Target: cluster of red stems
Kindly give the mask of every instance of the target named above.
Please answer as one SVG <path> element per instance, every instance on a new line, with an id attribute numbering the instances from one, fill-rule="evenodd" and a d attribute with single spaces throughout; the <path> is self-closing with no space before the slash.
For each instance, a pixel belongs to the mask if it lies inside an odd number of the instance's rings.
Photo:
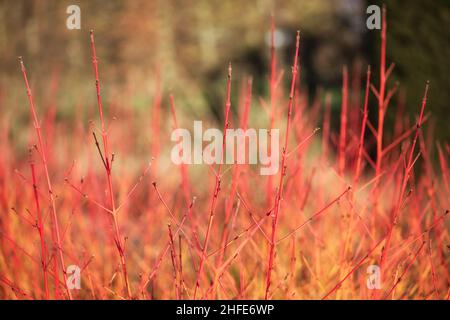
<path id="1" fill-rule="evenodd" d="M 157 164 L 161 153 L 161 136 L 162 94 L 158 81 L 151 116 L 151 154 L 153 158 L 134 183 L 125 169 L 113 176 L 115 154 L 111 152 L 110 140 L 122 145 L 128 145 L 126 136 L 113 141 L 105 119 L 101 96 L 98 63 L 93 31 L 90 40 L 100 127 L 93 129 L 92 148 L 100 160 L 93 162 L 90 151 L 87 157 L 87 171 L 79 181 L 75 181 L 76 162 L 66 171 L 57 189 L 53 183 L 59 175 L 52 172 L 59 164 L 56 155 L 65 161 L 71 148 L 81 155 L 85 144 L 68 143 L 72 136 L 66 135 L 59 150 L 48 148 L 57 144 L 52 134 L 44 138 L 23 61 L 19 58 L 36 136 L 29 150 L 29 175 L 16 170 L 14 183 L 6 153 L 10 149 L 7 126 L 2 130 L 1 149 L 6 152 L 0 163 L 0 191 L 2 214 L 0 218 L 0 297 L 15 299 L 273 299 L 348 299 L 400 299 L 405 298 L 448 299 L 450 295 L 447 254 L 448 232 L 446 225 L 449 201 L 447 157 L 450 151 L 449 145 L 437 145 L 440 175 L 436 172 L 430 156 L 433 140 L 424 138 L 422 126 L 429 118 L 425 111 L 429 86 L 427 82 L 416 122 L 412 126 L 404 115 L 404 101 L 399 99 L 393 133 L 385 131 L 384 120 L 398 86 L 388 88 L 388 79 L 395 65 L 386 66 L 386 13 L 383 9 L 381 38 L 379 86 L 372 84 L 370 65 L 367 69 L 363 96 L 360 100 L 360 75 L 357 67 L 351 81 L 347 67 L 343 68 L 342 100 L 339 133 L 331 132 L 331 94 L 326 94 L 323 117 L 321 99 L 317 98 L 310 107 L 300 87 L 300 31 L 297 34 L 288 99 L 283 99 L 282 74 L 277 67 L 274 18 L 271 27 L 271 57 L 268 87 L 270 99 L 259 98 L 261 110 L 266 111 L 270 129 L 285 121 L 284 140 L 281 152 L 281 171 L 275 176 L 259 176 L 249 165 L 205 166 L 208 172 L 194 178 L 200 183 L 195 184 L 186 164 L 178 165 L 179 174 L 171 168 L 161 173 Z M 247 130 L 252 102 L 252 79 L 244 80 L 235 118 L 232 106 L 232 68 L 230 63 L 227 78 L 223 130 L 222 157 L 226 147 L 226 129 L 233 125 Z M 366 286 L 367 266 L 376 264 L 380 267 L 382 288 L 373 290 Z M 81 270 L 82 287 L 78 290 L 70 287 L 71 275 L 67 273 L 67 265 L 77 265 Z M 374 96 L 378 107 L 377 127 L 368 118 L 369 101 Z M 179 128 L 174 97 L 169 95 L 170 113 L 174 128 Z M 54 112 L 46 118 L 47 130 L 54 133 Z M 90 137 L 80 128 L 73 136 Z M 320 118 L 322 139 L 316 139 Z M 139 187 L 148 191 L 142 196 L 135 194 Z M 322 152 L 305 156 L 317 146 Z M 103 177 L 97 173 L 99 163 L 104 173 Z M 416 163 L 422 158 L 419 175 Z M 375 160 L 368 152 L 376 149 Z"/>

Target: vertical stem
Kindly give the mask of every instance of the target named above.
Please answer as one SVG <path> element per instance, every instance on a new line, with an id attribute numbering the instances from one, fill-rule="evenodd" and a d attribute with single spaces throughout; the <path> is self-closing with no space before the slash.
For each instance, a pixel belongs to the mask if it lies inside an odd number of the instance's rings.
<path id="1" fill-rule="evenodd" d="M 346 161 L 346 138 L 347 120 L 348 98 L 348 71 L 346 65 L 343 68 L 343 77 L 342 92 L 341 115 L 340 131 L 339 152 L 339 172 L 342 176 L 344 173 Z"/>
<path id="2" fill-rule="evenodd" d="M 171 226 L 172 225 L 168 224 L 169 242 L 170 246 L 171 260 L 173 268 L 173 274 L 175 290 L 175 295 L 177 300 L 180 300 L 180 288 L 182 288 L 178 286 L 179 281 L 178 283 L 179 273 L 178 264 L 176 252 L 173 235 L 171 230 Z"/>
<path id="3" fill-rule="evenodd" d="M 293 101 L 295 92 L 295 86 L 298 69 L 298 57 L 300 37 L 300 32 L 297 31 L 295 55 L 294 58 L 294 63 L 292 69 L 292 79 L 288 107 L 288 111 L 284 146 L 282 150 L 281 172 L 275 200 L 275 204 L 272 222 L 272 226 L 271 241 L 269 251 L 268 263 L 267 267 L 266 280 L 265 299 L 268 299 L 271 282 L 271 275 L 273 268 L 276 237 L 276 232 L 279 216 L 280 204 L 282 197 L 283 183 L 284 177 L 286 174 L 286 157 L 289 138 L 289 134 L 291 123 Z"/>
<path id="4" fill-rule="evenodd" d="M 368 102 L 368 98 L 370 83 L 371 70 L 369 65 L 367 70 L 367 74 L 365 91 L 365 95 L 363 113 L 362 123 L 361 128 L 360 139 L 358 149 L 358 153 L 357 157 L 355 173 L 354 182 L 355 187 L 359 180 L 361 168 L 362 153 L 363 153 L 364 146 L 364 142 L 365 130 L 367 121 L 368 113 L 367 115 Z"/>
<path id="5" fill-rule="evenodd" d="M 241 166 L 238 164 L 236 164 L 233 171 L 232 183 L 230 193 L 227 202 L 225 210 L 225 217 L 223 225 L 223 230 L 220 242 L 220 248 L 222 248 L 219 253 L 216 262 L 217 268 L 222 264 L 226 249 L 226 244 L 228 240 L 229 232 L 229 226 L 230 220 L 235 198 L 239 184 L 240 175 L 241 171 Z M 252 79 L 249 79 L 247 83 L 247 89 L 244 106 L 244 110 L 241 123 L 242 130 L 245 132 L 247 129 L 248 123 L 248 117 L 252 94 Z M 245 151 L 240 149 L 236 152 L 243 152 Z M 244 148 L 246 143 L 244 139 Z"/>
<path id="6" fill-rule="evenodd" d="M 124 247 L 120 233 L 114 197 L 112 179 L 111 173 L 112 173 L 111 161 L 109 159 L 109 155 L 108 138 L 103 114 L 103 110 L 100 92 L 100 86 L 98 68 L 98 63 L 95 46 L 93 29 L 90 32 L 90 37 L 92 56 L 92 60 L 95 77 L 96 91 L 98 107 L 101 123 L 102 138 L 104 149 L 105 167 L 106 177 L 107 175 L 108 190 L 112 214 L 115 243 L 117 247 L 120 259 L 127 297 L 132 298 L 131 290 L 129 284 L 124 251 Z"/>
<path id="7" fill-rule="evenodd" d="M 276 70 L 276 61 L 275 38 L 275 19 L 273 13 L 271 16 L 271 34 L 270 55 L 271 59 L 270 68 L 270 77 L 269 81 L 270 97 L 271 108 L 270 115 L 270 128 L 268 129 L 273 129 L 275 123 L 276 105 L 275 107 L 277 97 L 276 92 L 277 87 Z M 267 206 L 271 208 L 271 203 L 272 199 L 271 196 L 273 189 L 273 176 L 269 175 L 267 183 Z M 271 145 L 269 145 L 269 151 L 268 149 L 269 155 L 271 152 Z"/>
<path id="8" fill-rule="evenodd" d="M 189 179 L 187 170 L 186 165 L 185 163 L 181 163 L 180 166 L 180 170 L 182 183 L 182 187 L 186 205 L 189 206 L 191 201 L 191 196 L 189 184 Z M 174 98 L 172 94 L 171 93 L 169 97 L 170 101 L 170 105 L 175 129 L 178 129 L 179 127 L 176 114 Z"/>
<path id="9" fill-rule="evenodd" d="M 31 150 L 30 152 L 30 166 L 32 177 L 33 190 L 36 207 L 37 215 L 37 227 L 40 239 L 41 249 L 41 266 L 43 271 L 45 294 L 45 299 L 48 300 L 49 298 L 48 273 L 47 275 L 47 251 L 45 243 L 44 234 L 44 227 L 42 219 L 42 215 L 37 188 L 36 176 L 35 171 L 35 166 L 33 161 L 31 157 Z"/>
<path id="10" fill-rule="evenodd" d="M 382 161 L 383 151 L 383 131 L 385 111 L 384 105 L 384 101 L 386 85 L 386 30 L 387 26 L 386 17 L 386 10 L 383 5 L 382 14 L 381 44 L 380 61 L 380 82 L 378 96 L 378 116 L 377 141 L 377 154 L 376 169 L 375 176 L 378 177 L 381 172 Z M 378 182 L 375 184 L 378 185 Z"/>
<path id="11" fill-rule="evenodd" d="M 329 146 L 330 132 L 330 117 L 331 107 L 332 97 L 330 93 L 327 93 L 325 97 L 325 106 L 323 122 L 323 126 L 322 145 L 322 149 L 323 159 L 327 159 Z"/>
<path id="12" fill-rule="evenodd" d="M 55 199 L 49 173 L 47 162 L 46 152 L 42 137 L 40 124 L 38 120 L 36 110 L 35 108 L 31 90 L 29 86 L 26 70 L 21 57 L 19 57 L 19 61 L 26 88 L 27 93 L 33 120 L 37 136 L 40 151 L 44 169 L 47 186 L 50 198 L 51 206 L 51 214 L 54 226 L 55 238 L 58 256 L 61 264 L 64 280 L 66 291 L 69 299 L 72 300 L 72 295 L 67 285 L 67 277 L 61 241 L 60 231 L 56 209 Z"/>
<path id="13" fill-rule="evenodd" d="M 228 68 L 227 89 L 225 108 L 225 120 L 224 125 L 222 147 L 221 160 L 219 164 L 215 179 L 215 185 L 209 213 L 209 220 L 206 233 L 203 247 L 198 271 L 194 291 L 193 298 L 195 301 L 196 297 L 197 291 L 200 285 L 200 280 L 202 275 L 210 234 L 214 218 L 217 201 L 221 183 L 221 173 L 226 146 L 226 134 L 229 124 L 229 115 L 231 104 L 231 86 L 232 68 L 230 63 Z"/>
<path id="14" fill-rule="evenodd" d="M 427 82 L 425 89 L 424 96 L 422 102 L 421 109 L 416 127 L 416 131 L 412 145 L 410 150 L 406 167 L 402 182 L 401 188 L 397 202 L 395 206 L 390 225 L 388 230 L 386 238 L 386 242 L 383 248 L 381 253 L 380 264 L 380 268 L 382 276 L 382 279 L 384 279 L 384 265 L 386 258 L 386 254 L 389 250 L 392 234 L 394 227 L 397 223 L 400 210 L 402 203 L 406 190 L 407 185 L 414 163 L 414 152 L 417 141 L 419 136 L 420 130 L 422 124 L 424 111 L 426 105 L 429 83 Z"/>

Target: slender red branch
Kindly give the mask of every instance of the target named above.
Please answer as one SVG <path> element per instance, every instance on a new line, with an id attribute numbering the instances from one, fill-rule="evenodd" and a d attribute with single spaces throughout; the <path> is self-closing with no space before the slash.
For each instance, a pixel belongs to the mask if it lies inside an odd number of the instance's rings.
<path id="1" fill-rule="evenodd" d="M 385 67 L 386 61 L 386 31 L 387 27 L 386 16 L 386 10 L 383 5 L 382 14 L 381 44 L 380 57 L 380 81 L 378 93 L 378 125 L 376 141 L 377 141 L 377 154 L 376 169 L 375 176 L 378 176 L 381 172 L 382 160 L 383 152 L 383 132 L 385 112 L 385 102 L 386 78 L 386 71 Z"/>
<path id="2" fill-rule="evenodd" d="M 185 162 L 180 164 L 180 169 L 182 184 L 183 193 L 185 198 L 186 206 L 187 204 L 188 206 L 191 201 L 191 196 L 189 184 L 189 179 L 187 170 Z M 170 106 L 174 124 L 174 129 L 178 129 L 179 127 L 176 114 L 174 98 L 172 94 L 171 93 L 169 97 L 170 101 Z"/>
<path id="3" fill-rule="evenodd" d="M 323 213 L 334 204 L 340 200 L 343 196 L 351 190 L 351 188 L 349 187 L 339 195 L 332 201 L 329 203 L 324 207 L 310 217 L 300 225 L 284 236 L 275 243 L 277 244 L 293 235 L 295 233 L 304 226 L 309 223 L 315 219 Z"/>
<path id="4" fill-rule="evenodd" d="M 271 16 L 270 43 L 270 77 L 269 81 L 270 99 L 270 124 L 270 129 L 273 129 L 275 124 L 276 118 L 276 112 L 277 90 L 277 72 L 276 59 L 275 36 L 275 18 L 273 14 Z M 273 185 L 273 176 L 269 175 L 267 182 L 267 188 L 266 192 L 267 196 L 266 198 L 267 206 L 271 206 L 272 199 Z M 271 151 L 271 147 L 269 144 L 269 154 Z"/>
<path id="5" fill-rule="evenodd" d="M 416 131 L 415 135 L 409 154 L 406 166 L 405 173 L 404 173 L 400 191 L 397 202 L 395 206 L 388 232 L 385 245 L 382 251 L 380 261 L 380 267 L 382 276 L 383 278 L 384 265 L 386 257 L 386 253 L 389 249 L 392 233 L 394 227 L 397 223 L 400 211 L 405 194 L 411 171 L 412 171 L 415 160 L 414 153 L 423 120 L 424 110 L 426 105 L 429 83 L 427 82 L 425 89 L 424 95 L 422 101 L 421 109 L 416 127 Z"/>
<path id="6" fill-rule="evenodd" d="M 46 151 L 42 136 L 40 123 L 38 119 L 35 107 L 31 90 L 29 84 L 25 67 L 23 61 L 21 57 L 19 57 L 19 61 L 26 88 L 27 93 L 31 112 L 36 133 L 38 141 L 38 145 L 44 169 L 46 181 L 50 199 L 51 207 L 51 211 L 54 228 L 55 240 L 55 244 L 61 266 L 63 274 L 66 292 L 70 300 L 72 299 L 72 295 L 70 290 L 67 285 L 67 277 L 64 258 L 63 250 L 61 240 L 60 231 L 54 193 L 53 190 L 49 172 Z"/>
<path id="7" fill-rule="evenodd" d="M 339 151 L 339 172 L 342 176 L 344 173 L 346 162 L 346 146 L 347 138 L 346 140 L 347 124 L 347 120 L 348 98 L 348 71 L 346 65 L 343 68 L 343 76 L 342 93 L 341 116 L 340 130 Z"/>
<path id="8" fill-rule="evenodd" d="M 241 169 L 241 165 L 235 165 L 233 172 L 232 183 L 230 193 L 227 202 L 225 210 L 225 217 L 223 226 L 223 230 L 221 240 L 221 246 L 223 249 L 219 255 L 217 259 L 217 265 L 219 265 L 223 262 L 223 258 L 225 254 L 225 245 L 228 240 L 229 230 L 228 228 L 234 203 L 235 198 L 239 184 L 240 175 Z M 249 111 L 251 103 L 252 93 L 252 81 L 250 78 L 247 83 L 247 91 L 245 99 L 244 107 L 244 111 L 242 120 L 241 125 L 244 132 L 247 130 L 247 124 Z M 244 150 L 239 150 L 236 152 L 244 152 Z"/>
<path id="9" fill-rule="evenodd" d="M 325 106 L 323 122 L 323 126 L 322 145 L 322 154 L 324 159 L 327 159 L 330 140 L 330 129 L 331 119 L 330 121 L 331 115 L 331 102 L 332 97 L 330 93 L 327 93 L 325 97 Z"/>
<path id="10" fill-rule="evenodd" d="M 221 173 L 226 146 L 226 134 L 229 124 L 229 116 L 231 105 L 231 86 L 232 68 L 230 62 L 228 70 L 227 87 L 225 110 L 225 115 L 222 147 L 221 160 L 218 165 L 218 169 L 215 178 L 215 184 L 212 197 L 211 206 L 209 212 L 209 220 L 205 237 L 199 267 L 197 274 L 193 297 L 194 301 L 196 298 L 197 291 L 200 286 L 200 282 L 205 262 L 209 239 L 212 226 L 215 214 L 215 210 L 217 203 L 218 195 L 220 190 L 221 182 Z"/>
<path id="11" fill-rule="evenodd" d="M 47 249 L 45 244 L 44 233 L 44 226 L 42 218 L 42 214 L 40 205 L 38 192 L 37 187 L 35 168 L 34 162 L 31 155 L 31 149 L 30 151 L 30 166 L 32 177 L 34 198 L 36 206 L 37 218 L 37 229 L 39 234 L 41 249 L 41 265 L 43 273 L 44 280 L 45 298 L 47 301 L 49 298 L 49 288 L 47 270 Z"/>
<path id="12" fill-rule="evenodd" d="M 398 278 L 395 283 L 389 291 L 385 296 L 384 299 L 386 299 L 391 295 L 393 291 L 401 281 L 405 275 L 409 270 L 417 258 L 417 257 L 423 248 L 425 244 L 425 241 L 423 241 L 421 245 L 413 257 L 408 265 L 403 272 Z"/>
<path id="13" fill-rule="evenodd" d="M 108 137 L 104 120 L 102 102 L 100 94 L 100 85 L 98 67 L 98 61 L 96 53 L 93 30 L 91 30 L 90 37 L 92 60 L 95 78 L 97 101 L 101 124 L 101 129 L 104 153 L 102 160 L 105 165 L 105 169 L 107 180 L 109 197 L 112 214 L 111 214 L 113 222 L 114 234 L 114 240 L 119 254 L 126 293 L 129 300 L 132 296 L 132 295 L 129 283 L 125 255 L 125 250 L 122 238 L 120 232 L 113 190 L 112 173 L 112 166 L 111 168 L 112 158 L 110 162 L 109 156 Z"/>
<path id="14" fill-rule="evenodd" d="M 328 292 L 322 299 L 323 300 L 327 299 L 330 295 L 339 289 L 345 280 L 346 280 L 363 264 L 378 247 L 383 241 L 386 238 L 384 237 L 372 247 L 369 251 L 341 280 L 337 283 L 333 289 Z"/>
<path id="15" fill-rule="evenodd" d="M 354 183 L 355 187 L 359 180 L 361 169 L 361 165 L 362 155 L 364 147 L 364 140 L 366 124 L 367 122 L 368 112 L 367 107 L 368 109 L 368 99 L 370 82 L 370 78 L 371 74 L 370 66 L 369 64 L 367 71 L 367 77 L 366 82 L 365 95 L 363 113 L 362 123 L 361 128 L 360 139 L 358 149 L 358 154 L 356 164 Z"/>
<path id="16" fill-rule="evenodd" d="M 288 105 L 288 111 L 286 129 L 284 146 L 282 150 L 281 171 L 278 187 L 275 200 L 274 212 L 272 222 L 272 227 L 271 242 L 269 250 L 266 278 L 265 300 L 268 299 L 271 282 L 271 276 L 274 262 L 275 244 L 276 233 L 279 217 L 280 204 L 282 199 L 283 181 L 286 174 L 286 157 L 289 138 L 289 134 L 291 123 L 292 112 L 296 81 L 298 70 L 298 58 L 300 38 L 300 32 L 297 30 L 296 42 L 296 46 L 293 66 L 292 69 L 292 77 L 290 93 Z"/>

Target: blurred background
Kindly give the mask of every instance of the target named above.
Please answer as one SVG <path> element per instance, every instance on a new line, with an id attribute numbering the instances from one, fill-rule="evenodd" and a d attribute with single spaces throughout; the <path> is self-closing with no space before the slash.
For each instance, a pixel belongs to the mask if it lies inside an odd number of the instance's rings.
<path id="1" fill-rule="evenodd" d="M 14 120 L 11 124 L 12 133 L 27 121 L 28 112 L 17 57 L 23 55 L 39 107 L 55 105 L 58 119 L 72 118 L 77 113 L 87 114 L 95 112 L 95 100 L 89 43 L 89 30 L 94 28 L 99 59 L 103 96 L 106 103 L 145 111 L 160 96 L 163 109 L 168 109 L 168 92 L 174 92 L 180 112 L 198 117 L 209 116 L 220 118 L 222 113 L 226 70 L 229 60 L 233 63 L 234 79 L 242 79 L 248 75 L 253 76 L 255 96 L 265 96 L 268 92 L 270 14 L 274 13 L 277 29 L 277 42 L 278 66 L 285 71 L 283 81 L 288 82 L 296 30 L 301 29 L 301 85 L 311 100 L 319 93 L 333 92 L 332 119 L 334 127 L 338 127 L 343 65 L 347 64 L 355 86 L 364 86 L 365 71 L 369 62 L 373 68 L 373 83 L 378 85 L 379 31 L 366 29 L 366 9 L 369 4 L 382 4 L 378 1 L 348 0 L 286 0 L 228 1 L 160 0 L 107 1 L 1 0 L 0 5 L 0 76 L 1 113 L 15 111 Z M 401 88 L 392 103 L 392 110 L 402 103 L 411 116 L 417 113 L 426 79 L 432 81 L 428 109 L 432 115 L 437 140 L 446 140 L 450 137 L 448 103 L 450 99 L 450 87 L 447 77 L 450 72 L 450 11 L 448 1 L 398 1 L 386 1 L 388 25 L 387 63 L 394 62 L 396 66 L 388 85 L 398 80 Z M 66 29 L 66 8 L 74 3 L 81 8 L 81 30 Z M 372 95 L 371 116 L 376 123 L 375 100 Z M 387 117 L 388 126 L 396 114 L 393 110 Z M 239 86 L 239 81 L 234 81 L 233 86 Z"/>

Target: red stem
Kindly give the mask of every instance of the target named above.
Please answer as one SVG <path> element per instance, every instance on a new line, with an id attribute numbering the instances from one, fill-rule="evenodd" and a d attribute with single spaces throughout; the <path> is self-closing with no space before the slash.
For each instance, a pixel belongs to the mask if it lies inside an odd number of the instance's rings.
<path id="1" fill-rule="evenodd" d="M 114 239 L 120 258 L 126 293 L 128 298 L 132 298 L 131 290 L 129 284 L 124 250 L 125 250 L 120 233 L 114 197 L 112 178 L 111 174 L 112 172 L 111 162 L 109 158 L 108 137 L 104 120 L 102 103 L 100 93 L 100 85 L 98 67 L 98 63 L 95 46 L 93 29 L 90 33 L 90 39 L 92 55 L 92 62 L 94 71 L 96 88 L 97 101 L 101 124 L 101 130 L 104 150 L 105 166 L 105 170 L 107 178 L 109 198 L 111 207 L 114 232 Z"/>
<path id="2" fill-rule="evenodd" d="M 49 291 L 47 269 L 47 251 L 45 243 L 44 234 L 44 227 L 42 219 L 42 214 L 40 206 L 39 198 L 38 194 L 36 176 L 35 171 L 35 167 L 34 163 L 31 158 L 31 151 L 30 154 L 30 165 L 32 177 L 33 189 L 34 197 L 36 206 L 37 216 L 37 227 L 39 235 L 41 247 L 41 266 L 43 271 L 45 292 L 45 299 L 48 300 L 49 298 Z"/>
<path id="3" fill-rule="evenodd" d="M 328 154 L 328 150 L 330 135 L 330 124 L 331 100 L 332 98 L 330 93 L 327 93 L 325 97 L 325 107 L 323 123 L 322 149 L 323 159 L 327 159 Z"/>
<path id="4" fill-rule="evenodd" d="M 365 92 L 365 96 L 363 114 L 362 124 L 361 128 L 360 139 L 358 149 L 358 154 L 356 164 L 354 182 L 355 187 L 360 177 L 361 165 L 362 155 L 364 147 L 364 141 L 365 131 L 367 120 L 368 115 L 367 111 L 368 105 L 368 98 L 370 83 L 370 79 L 371 73 L 370 66 L 368 66 Z"/>
<path id="5" fill-rule="evenodd" d="M 221 265 L 223 258 L 225 254 L 225 245 L 228 240 L 229 231 L 228 227 L 230 220 L 235 198 L 239 184 L 239 181 L 241 169 L 241 165 L 235 165 L 233 173 L 232 184 L 229 198 L 228 199 L 225 211 L 225 215 L 223 231 L 221 239 L 221 243 L 220 247 L 224 249 L 220 253 L 217 260 L 217 266 Z M 252 80 L 250 79 L 247 84 L 247 90 L 245 102 L 244 107 L 244 111 L 241 124 L 244 132 L 247 130 L 248 115 L 251 102 L 252 92 Z M 243 150 L 239 150 L 238 152 L 243 152 Z"/>
<path id="6" fill-rule="evenodd" d="M 420 247 L 411 260 L 407 267 L 400 276 L 392 287 L 386 295 L 385 295 L 384 299 L 387 299 L 400 282 L 404 276 L 408 271 L 411 267 L 412 265 L 415 261 L 420 252 L 423 248 L 425 244 L 425 241 L 423 241 Z"/>
<path id="7" fill-rule="evenodd" d="M 427 82 L 423 99 L 420 113 L 418 121 L 416 127 L 416 132 L 410 151 L 405 171 L 402 182 L 401 188 L 391 221 L 386 240 L 386 243 L 382 251 L 380 261 L 380 267 L 383 278 L 383 268 L 385 261 L 386 257 L 386 253 L 389 249 L 393 229 L 397 222 L 401 206 L 405 193 L 410 174 L 413 168 L 414 163 L 414 152 L 415 148 L 420 132 L 420 128 L 422 124 L 424 111 L 426 105 L 429 83 Z"/>
<path id="8" fill-rule="evenodd" d="M 51 206 L 51 213 L 54 226 L 55 238 L 55 243 L 59 259 L 62 269 L 66 291 L 69 299 L 72 300 L 72 295 L 67 285 L 67 277 L 62 246 L 61 242 L 60 231 L 56 209 L 55 199 L 49 173 L 47 162 L 46 152 L 42 137 L 40 124 L 37 115 L 32 95 L 27 76 L 26 70 L 21 57 L 19 57 L 19 61 L 26 88 L 32 116 L 37 136 L 40 153 L 43 164 L 47 186 L 50 198 Z"/>
<path id="9" fill-rule="evenodd" d="M 270 68 L 270 80 L 269 84 L 271 109 L 270 114 L 270 129 L 274 128 L 276 117 L 276 105 L 275 107 L 277 97 L 276 92 L 277 87 L 276 62 L 275 37 L 275 19 L 272 13 L 271 20 L 271 34 L 270 41 L 271 39 L 270 52 L 271 59 Z M 271 206 L 273 187 L 273 176 L 269 175 L 267 182 L 267 206 L 269 207 Z M 271 151 L 271 147 L 269 144 L 269 154 Z"/>
<path id="10" fill-rule="evenodd" d="M 286 172 L 286 157 L 289 138 L 289 134 L 291 123 L 293 101 L 294 99 L 296 79 L 298 70 L 298 59 L 300 36 L 300 32 L 297 30 L 296 45 L 293 68 L 292 69 L 292 79 L 288 107 L 288 111 L 284 146 L 282 150 L 281 172 L 275 202 L 272 225 L 271 241 L 269 251 L 266 279 L 265 299 L 268 299 L 271 282 L 271 275 L 273 268 L 275 248 L 275 243 L 276 233 L 279 217 L 280 204 L 282 196 L 283 182 Z"/>
<path id="11" fill-rule="evenodd" d="M 340 130 L 339 153 L 339 171 L 342 176 L 344 173 L 346 162 L 346 140 L 347 120 L 348 98 L 348 71 L 346 65 L 343 68 L 343 75 L 342 94 L 341 117 Z"/>
<path id="12" fill-rule="evenodd" d="M 182 182 L 182 187 L 185 199 L 186 204 L 188 207 L 191 201 L 191 198 L 187 168 L 185 163 L 181 163 L 180 166 L 180 170 Z M 179 127 L 176 114 L 175 107 L 174 98 L 172 94 L 171 93 L 169 97 L 170 101 L 170 105 L 175 129 L 178 129 Z"/>
<path id="13" fill-rule="evenodd" d="M 221 173 L 226 146 L 226 134 L 229 124 L 229 114 L 231 106 L 231 86 L 232 68 L 230 63 L 228 68 L 227 89 L 225 108 L 225 120 L 224 125 L 222 147 L 221 160 L 218 166 L 215 179 L 215 185 L 212 198 L 211 205 L 209 213 L 209 220 L 204 242 L 198 271 L 194 291 L 193 298 L 195 301 L 196 297 L 197 291 L 200 285 L 200 281 L 202 274 L 205 261 L 208 244 L 211 230 L 215 214 L 215 210 L 217 203 L 218 195 L 220 190 L 221 180 Z"/>
<path id="14" fill-rule="evenodd" d="M 381 44 L 380 57 L 380 85 L 378 95 L 378 119 L 377 140 L 377 152 L 376 171 L 375 176 L 377 176 L 381 173 L 381 169 L 383 152 L 382 139 L 383 141 L 383 131 L 385 111 L 384 100 L 386 84 L 386 71 L 385 67 L 386 63 L 386 31 L 387 27 L 386 16 L 386 10 L 383 5 L 382 14 Z"/>

